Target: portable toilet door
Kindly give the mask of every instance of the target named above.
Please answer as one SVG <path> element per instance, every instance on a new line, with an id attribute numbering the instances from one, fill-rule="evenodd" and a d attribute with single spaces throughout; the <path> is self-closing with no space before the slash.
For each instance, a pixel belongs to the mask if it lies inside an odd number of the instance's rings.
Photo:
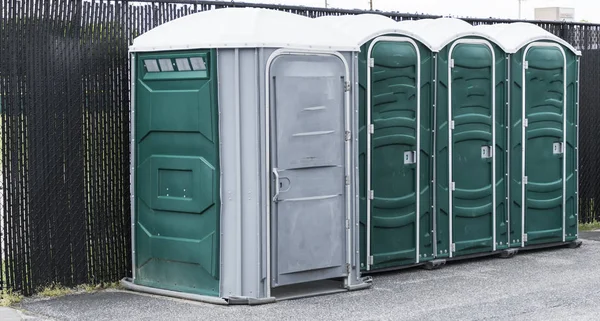
<path id="1" fill-rule="evenodd" d="M 282 53 L 275 52 L 267 64 L 267 96 L 269 151 L 270 171 L 274 177 L 271 210 L 271 229 L 272 287 L 277 287 L 344 276 L 348 273 L 346 264 L 349 254 L 346 246 L 350 240 L 348 236 L 347 216 L 351 210 L 350 179 L 351 128 L 347 118 L 350 114 L 349 96 L 344 88 L 350 77 L 348 64 L 342 56 L 331 55 Z"/>
<path id="2" fill-rule="evenodd" d="M 526 23 L 514 23 L 485 28 L 503 42 L 511 54 L 510 65 L 510 185 L 511 247 L 531 247 L 545 244 L 573 242 L 578 239 L 578 132 L 579 56 L 582 54 L 565 41 L 532 24 Z"/>
<path id="3" fill-rule="evenodd" d="M 433 259 L 433 174 L 432 154 L 433 148 L 432 128 L 433 122 L 432 112 L 434 63 L 431 50 L 412 38 L 400 35 L 379 36 L 362 46 L 359 72 L 366 72 L 366 82 L 362 84 L 366 89 L 365 97 L 366 129 L 367 190 L 369 194 L 367 200 L 367 269 L 375 270 L 421 263 Z"/>
<path id="4" fill-rule="evenodd" d="M 436 203 L 437 211 L 436 230 L 438 258 L 450 258 L 474 254 L 489 253 L 508 247 L 508 228 L 506 170 L 507 159 L 506 150 L 507 57 L 505 51 L 494 41 L 475 31 L 472 26 L 455 19 L 442 18 L 433 20 L 422 28 L 426 38 L 436 39 L 433 48 L 437 48 L 436 119 Z"/>
<path id="5" fill-rule="evenodd" d="M 322 17 L 331 24 L 346 32 L 362 48 L 359 57 L 359 164 L 360 180 L 361 268 L 367 271 L 390 269 L 418 264 L 433 259 L 433 166 L 432 162 L 433 142 L 432 134 L 433 116 L 432 107 L 434 62 L 431 51 L 418 40 L 407 36 L 402 24 L 381 15 L 364 14 L 354 16 Z"/>

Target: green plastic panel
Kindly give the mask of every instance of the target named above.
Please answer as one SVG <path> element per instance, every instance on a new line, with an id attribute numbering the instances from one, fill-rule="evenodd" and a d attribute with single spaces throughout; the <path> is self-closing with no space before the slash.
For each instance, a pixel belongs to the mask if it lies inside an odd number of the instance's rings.
<path id="1" fill-rule="evenodd" d="M 577 58 L 570 51 L 558 46 L 534 45 L 527 50 L 523 49 L 512 57 L 511 107 L 511 246 L 520 247 L 523 241 L 522 234 L 528 235 L 524 246 L 550 243 L 563 242 L 563 224 L 565 237 L 564 241 L 571 241 L 577 239 L 577 150 Z M 525 115 L 527 122 L 525 129 L 525 175 L 522 171 L 522 163 L 523 113 L 521 105 L 525 106 Z M 561 150 L 555 152 L 556 143 L 562 142 L 564 136 L 566 141 Z M 523 69 L 523 57 L 525 53 L 529 68 Z M 523 191 L 522 176 L 527 176 L 528 180 Z M 525 214 L 523 218 L 523 192 L 525 199 Z M 525 100 L 523 104 L 523 88 L 525 88 Z M 563 208 L 563 192 L 566 197 Z M 566 101 L 566 124 L 564 106 Z M 524 218 L 525 227 L 521 226 Z M 523 74 L 525 70 L 525 75 L 523 84 Z"/>
<path id="2" fill-rule="evenodd" d="M 216 67 L 212 51 L 195 51 L 180 53 L 140 54 L 136 55 L 135 119 L 135 249 L 136 267 L 135 283 L 160 288 L 184 292 L 215 296 L 219 296 L 219 203 L 218 111 L 216 99 Z M 194 66 L 188 61 L 190 57 L 202 58 L 205 66 Z M 145 67 L 153 62 L 161 67 L 160 71 L 151 71 Z"/>
<path id="3" fill-rule="evenodd" d="M 506 140 L 507 65 L 505 53 L 495 46 L 484 43 L 457 43 L 452 50 L 452 57 L 449 57 L 451 44 L 438 54 L 438 80 L 436 112 L 437 127 L 436 146 L 437 230 L 437 257 L 448 257 L 452 248 L 450 238 L 455 248 L 453 256 L 459 256 L 493 251 L 495 238 L 496 249 L 508 248 L 508 227 L 506 169 L 507 169 Z M 450 172 L 449 123 L 448 116 L 450 111 L 454 122 L 451 139 L 452 159 L 452 180 L 449 179 Z M 448 66 L 450 59 L 454 59 L 454 65 L 449 83 Z M 449 110 L 449 88 L 451 88 L 452 110 Z M 493 123 L 494 103 L 495 101 L 495 134 Z M 450 181 L 455 183 L 455 190 L 451 191 Z M 494 204 L 494 183 L 497 191 Z M 493 214 L 494 207 L 496 211 L 495 221 Z M 450 199 L 452 203 L 452 211 L 450 211 Z M 494 134 L 496 140 L 494 147 L 493 143 Z"/>
<path id="4" fill-rule="evenodd" d="M 373 258 L 372 271 L 417 263 L 417 234 L 419 238 L 419 253 L 420 261 L 431 260 L 433 256 L 432 176 L 433 170 L 431 154 L 433 145 L 431 128 L 433 123 L 432 101 L 433 95 L 432 85 L 434 61 L 430 52 L 423 46 L 417 44 L 417 50 L 410 42 L 380 41 L 373 46 L 371 54 L 375 62 L 374 68 L 368 68 L 366 61 L 370 42 L 363 46 L 360 58 L 360 132 L 359 145 L 360 149 L 361 205 L 360 209 L 361 225 L 361 266 L 364 270 L 366 265 L 367 177 L 367 136 L 366 115 L 367 101 L 366 92 L 367 80 L 366 73 L 371 72 L 372 123 L 374 127 L 371 146 L 371 187 L 374 191 L 375 196 L 371 203 L 371 254 Z M 417 151 L 417 86 L 421 86 L 420 178 L 418 177 L 416 163 L 406 165 L 404 161 L 405 152 Z M 417 84 L 417 71 L 420 62 L 421 82 Z M 417 217 L 417 196 L 420 200 L 420 212 Z M 419 178 L 421 191 L 415 190 Z M 418 218 L 420 231 L 416 230 Z"/>

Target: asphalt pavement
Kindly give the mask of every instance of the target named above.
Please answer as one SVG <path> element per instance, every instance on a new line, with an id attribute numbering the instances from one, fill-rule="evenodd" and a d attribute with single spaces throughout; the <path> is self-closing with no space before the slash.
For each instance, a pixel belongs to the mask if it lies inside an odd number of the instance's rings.
<path id="1" fill-rule="evenodd" d="M 487 258 L 448 263 L 441 269 L 429 271 L 420 268 L 374 275 L 374 284 L 371 289 L 309 298 L 285 301 L 259 306 L 220 306 L 117 290 L 110 290 L 87 294 L 71 295 L 54 299 L 27 299 L 18 307 L 27 316 L 36 320 L 75 320 L 79 321 L 130 320 L 343 320 L 559 320 L 600 320 L 600 232 L 581 233 L 585 241 L 579 249 L 561 248 L 521 252 L 511 259 Z"/>

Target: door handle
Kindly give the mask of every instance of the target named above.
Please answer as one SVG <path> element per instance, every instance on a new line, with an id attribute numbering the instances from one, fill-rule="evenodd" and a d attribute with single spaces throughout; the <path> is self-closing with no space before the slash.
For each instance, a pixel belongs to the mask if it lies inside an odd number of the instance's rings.
<path id="1" fill-rule="evenodd" d="M 275 193 L 273 197 L 273 202 L 277 202 L 280 191 L 280 187 L 279 176 L 277 168 L 273 168 L 273 173 L 275 177 Z"/>

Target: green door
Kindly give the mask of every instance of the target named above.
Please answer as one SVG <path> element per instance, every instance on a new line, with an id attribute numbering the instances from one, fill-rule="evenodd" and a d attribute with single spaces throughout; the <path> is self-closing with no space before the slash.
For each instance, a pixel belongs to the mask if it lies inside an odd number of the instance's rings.
<path id="1" fill-rule="evenodd" d="M 565 104 L 565 89 L 566 75 L 564 54 L 559 46 L 533 46 L 525 53 L 524 76 L 524 131 L 523 144 L 525 152 L 523 157 L 525 184 L 523 183 L 525 240 L 526 245 L 564 241 L 564 174 L 566 165 L 564 156 Z"/>
<path id="2" fill-rule="evenodd" d="M 372 192 L 369 206 L 370 210 L 370 228 L 367 237 L 370 242 L 370 269 L 379 269 L 409 264 L 418 262 L 419 254 L 419 221 L 416 214 L 419 210 L 418 196 L 419 184 L 418 180 L 419 120 L 420 113 L 419 109 L 420 95 L 419 82 L 420 61 L 417 47 L 412 43 L 404 41 L 379 41 L 374 44 L 370 55 L 373 61 L 370 73 L 370 97 L 371 101 L 370 120 L 373 127 L 370 142 L 370 188 Z"/>
<path id="3" fill-rule="evenodd" d="M 450 52 L 449 97 L 450 106 L 449 111 L 450 134 L 449 138 L 450 172 L 450 231 L 451 257 L 495 250 L 495 193 L 496 189 L 495 178 L 495 138 L 493 134 L 495 130 L 495 71 L 494 67 L 495 61 L 494 53 L 486 41 L 467 41 L 456 43 Z"/>
<path id="4" fill-rule="evenodd" d="M 182 53 L 142 54 L 137 56 L 136 68 L 134 125 L 135 153 L 134 163 L 135 195 L 135 251 L 134 282 L 138 284 L 177 291 L 219 296 L 219 171 L 215 60 L 210 52 L 186 52 Z"/>

